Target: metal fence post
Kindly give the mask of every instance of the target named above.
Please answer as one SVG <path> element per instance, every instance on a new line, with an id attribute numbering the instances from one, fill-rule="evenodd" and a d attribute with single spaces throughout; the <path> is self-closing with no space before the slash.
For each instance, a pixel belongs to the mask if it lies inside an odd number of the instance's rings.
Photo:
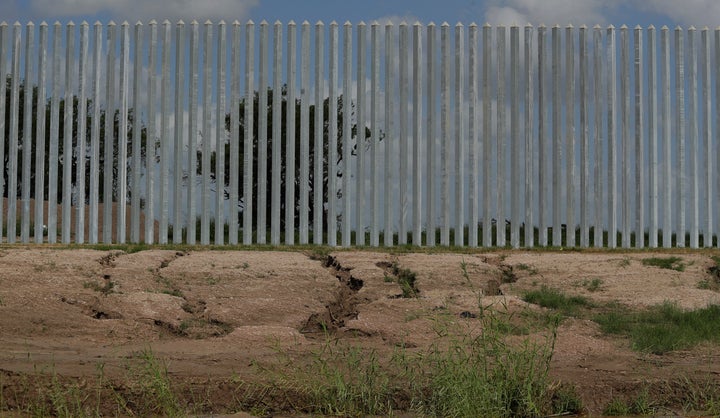
<path id="1" fill-rule="evenodd" d="M 22 195 L 21 228 L 21 241 L 28 244 L 30 237 L 30 179 L 31 173 L 30 166 L 32 147 L 32 112 L 25 110 L 23 125 L 22 170 Z M 27 105 L 32 103 L 33 97 L 33 89 L 29 87 L 30 82 L 26 82 L 32 78 L 34 64 L 33 59 L 34 34 L 35 30 L 33 22 L 29 22 L 26 26 L 25 49 L 25 67 L 24 80 L 26 80 L 24 91 L 24 100 L 25 109 L 28 109 Z"/>
<path id="2" fill-rule="evenodd" d="M 182 242 L 182 207 L 185 202 L 182 198 L 182 187 L 183 179 L 182 166 L 184 142 L 184 131 L 185 115 L 184 108 L 185 76 L 184 72 L 185 60 L 184 56 L 185 48 L 185 23 L 181 20 L 176 23 L 175 36 L 175 74 L 174 117 L 175 121 L 174 128 L 174 158 L 173 181 L 174 185 L 173 194 L 173 243 L 178 244 Z M 188 231 L 191 227 L 190 218 L 187 227 Z M 192 152 L 192 148 L 188 147 L 188 152 Z M 188 167 L 188 173 L 194 168 Z"/>
<path id="3" fill-rule="evenodd" d="M 35 243 L 39 244 L 43 242 L 44 230 L 45 177 L 46 117 L 37 118 L 37 123 L 35 139 L 36 158 L 35 161 L 36 172 L 35 183 L 35 216 L 34 235 Z M 39 52 L 38 56 L 37 95 L 43 100 L 38 100 L 37 105 L 37 114 L 46 115 L 47 79 L 47 57 L 48 35 L 48 24 L 44 21 L 40 24 L 39 33 Z M 0 187 L 0 196 L 2 193 L 2 187 Z M 0 51 L 3 49 L 0 43 Z M 2 211 L 2 206 L 0 206 L 0 211 Z"/>
<path id="4" fill-rule="evenodd" d="M 655 27 L 650 25 L 647 30 L 647 41 L 648 81 L 647 96 L 648 120 L 647 124 L 648 130 L 648 148 L 650 164 L 649 177 L 649 215 L 648 246 L 655 249 L 658 245 L 658 129 L 658 99 L 657 56 L 657 45 Z"/>
<path id="5" fill-rule="evenodd" d="M 65 71 L 65 103 L 63 115 L 64 126 L 62 159 L 63 167 L 62 212 L 62 242 L 66 244 L 71 242 L 71 215 L 72 193 L 72 170 L 73 128 L 72 123 L 74 110 L 72 105 L 66 105 L 73 102 L 74 78 L 74 45 L 75 25 L 71 20 L 66 26 L 66 48 Z"/>
<path id="6" fill-rule="evenodd" d="M 455 115 L 455 187 L 456 187 L 454 200 L 456 208 L 454 245 L 459 246 L 465 246 L 465 240 L 464 229 L 466 224 L 465 217 L 465 205 L 466 201 L 465 188 L 466 168 L 465 170 L 466 148 L 466 144 L 467 140 L 465 126 L 465 97 L 463 93 L 465 89 L 465 59 L 464 26 L 459 22 L 455 27 L 455 89 L 454 93 L 455 101 L 454 109 Z"/>
<path id="7" fill-rule="evenodd" d="M 440 206 L 442 223 L 441 226 L 440 245 L 445 246 L 450 246 L 450 192 L 449 188 L 450 168 L 450 154 L 452 137 L 450 131 L 450 80 L 451 76 L 450 71 L 450 64 L 449 51 L 450 47 L 449 24 L 445 21 L 441 26 L 441 53 L 440 76 L 440 92 L 441 96 L 440 105 L 440 154 L 441 176 Z"/>
<path id="8" fill-rule="evenodd" d="M 323 49 L 324 41 L 324 24 L 320 21 L 315 24 L 315 75 L 314 80 L 315 86 L 314 150 L 313 161 L 314 159 L 313 194 L 314 199 L 313 208 L 313 243 L 319 245 L 323 243 L 324 187 L 323 183 L 324 145 L 324 117 L 323 113 L 324 93 L 324 84 L 325 80 L 324 73 Z M 333 105 L 328 103 L 329 111 L 332 111 Z M 328 166 L 328 174 L 331 170 Z"/>
<path id="9" fill-rule="evenodd" d="M 222 245 L 226 242 L 224 233 L 226 220 L 225 215 L 225 186 L 226 182 L 225 169 L 225 160 L 226 130 L 225 124 L 226 106 L 226 78 L 227 56 L 227 42 L 226 23 L 222 20 L 218 23 L 217 32 L 217 53 L 216 51 L 217 73 L 216 85 L 215 152 L 216 204 L 214 220 L 215 230 L 214 241 L 215 245 Z M 182 166 L 176 163 L 178 167 Z M 177 217 L 180 218 L 180 212 Z"/>
<path id="10" fill-rule="evenodd" d="M 685 59 L 683 30 L 678 26 L 675 30 L 675 139 L 677 143 L 678 154 L 677 157 L 678 162 L 677 171 L 675 176 L 677 189 L 679 225 L 677 230 L 676 247 L 685 247 L 686 223 L 686 156 L 685 83 Z"/>

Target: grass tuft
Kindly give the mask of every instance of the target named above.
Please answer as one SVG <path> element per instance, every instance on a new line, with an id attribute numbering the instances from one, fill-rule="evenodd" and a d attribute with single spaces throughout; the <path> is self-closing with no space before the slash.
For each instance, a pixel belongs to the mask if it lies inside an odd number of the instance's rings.
<path id="1" fill-rule="evenodd" d="M 426 373 L 416 372 L 412 376 L 415 411 L 424 416 L 492 416 L 496 417 L 541 416 L 551 413 L 563 413 L 569 411 L 559 410 L 571 406 L 552 402 L 553 394 L 548 373 L 556 336 L 557 321 L 552 326 L 550 332 L 543 341 L 527 339 L 518 344 L 509 344 L 502 329 L 508 328 L 493 322 L 504 322 L 508 319 L 499 314 L 488 314 L 481 318 L 483 332 L 477 337 L 464 336 L 455 339 L 451 336 L 449 346 L 436 345 L 423 355 L 419 364 Z"/>
<path id="2" fill-rule="evenodd" d="M 709 342 L 720 343 L 720 305 L 711 305 L 705 308 L 692 311 L 684 311 L 676 304 L 669 301 L 644 311 L 632 313 L 615 311 L 596 315 L 595 320 L 604 332 L 612 334 L 623 334 L 630 337 L 633 349 L 640 351 L 661 354 L 676 350 L 691 348 L 703 342 Z"/>
<path id="3" fill-rule="evenodd" d="M 658 257 L 646 258 L 642 260 L 642 264 L 646 266 L 652 266 L 664 269 L 668 269 L 682 272 L 685 270 L 686 264 L 682 262 L 682 258 L 672 256 L 674 257 Z"/>
<path id="4" fill-rule="evenodd" d="M 573 316 L 577 315 L 579 308 L 586 307 L 592 307 L 590 300 L 582 296 L 569 296 L 556 289 L 550 288 L 544 285 L 538 290 L 531 290 L 525 293 L 522 299 L 526 302 L 538 305 L 543 307 L 560 311 L 564 316 Z"/>
<path id="5" fill-rule="evenodd" d="M 417 278 L 416 273 L 409 269 L 400 267 L 398 263 L 394 262 L 390 267 L 391 271 L 402 291 L 402 298 L 416 298 L 420 292 L 416 284 Z"/>
<path id="6" fill-rule="evenodd" d="M 141 386 L 142 400 L 147 411 L 151 411 L 153 415 L 172 417 L 180 417 L 185 416 L 185 411 L 172 387 L 168 374 L 167 366 L 164 361 L 158 359 L 150 349 L 147 349 L 138 354 L 141 364 L 136 368 L 137 378 L 137 383 Z"/>

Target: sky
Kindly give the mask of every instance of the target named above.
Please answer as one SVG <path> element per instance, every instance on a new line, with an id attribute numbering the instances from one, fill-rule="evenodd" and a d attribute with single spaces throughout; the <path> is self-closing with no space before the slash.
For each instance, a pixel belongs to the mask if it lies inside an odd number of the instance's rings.
<path id="1" fill-rule="evenodd" d="M 341 24 L 347 21 L 354 23 L 379 21 L 435 23 L 469 23 L 555 25 L 623 25 L 688 26 L 716 28 L 720 23 L 720 1 L 714 0 L 367 0 L 360 1 L 342 0 L 39 0 L 0 0 L 2 12 L 0 19 L 10 23 L 69 21 L 108 22 L 163 20 L 224 20 L 228 22 L 252 20 L 258 22 L 263 20 L 300 23 L 306 20 L 312 23 L 319 21 L 329 23 L 334 20 Z"/>

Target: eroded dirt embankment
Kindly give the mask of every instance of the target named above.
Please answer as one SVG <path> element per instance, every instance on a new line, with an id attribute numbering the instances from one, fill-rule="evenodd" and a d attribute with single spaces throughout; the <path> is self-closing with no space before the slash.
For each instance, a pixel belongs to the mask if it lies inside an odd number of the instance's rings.
<path id="1" fill-rule="evenodd" d="M 50 371 L 67 379 L 95 377 L 100 364 L 107 378 L 125 378 L 129 363 L 148 348 L 159 358 L 168 359 L 170 376 L 196 389 L 212 393 L 214 405 L 232 402 L 223 383 L 233 375 L 252 379 L 256 371 L 250 364 L 278 364 L 280 352 L 300 362 L 332 338 L 390 355 L 399 347 L 420 351 L 438 341 L 437 312 L 443 312 L 457 326 L 475 333 L 482 306 L 501 307 L 515 313 L 534 308 L 518 298 L 524 291 L 545 285 L 601 303 L 615 303 L 635 309 L 672 300 L 687 310 L 720 302 L 718 290 L 700 285 L 703 280 L 715 280 L 709 253 L 677 252 L 685 265 L 684 271 L 657 269 L 641 264 L 650 253 L 479 252 L 472 254 L 397 254 L 343 251 L 319 255 L 294 252 L 206 251 L 151 250 L 132 253 L 83 249 L 63 250 L 44 247 L 5 247 L 0 250 L 0 369 L 4 393 L 21 393 L 24 382 Z M 681 375 L 708 374 L 720 375 L 720 349 L 707 347 L 661 356 L 642 355 L 632 351 L 625 339 L 603 335 L 590 320 L 565 319 L 558 330 L 551 374 L 558 379 L 576 384 L 590 411 L 601 407 L 614 393 L 634 390 L 646 382 L 662 382 Z M 590 291 L 590 282 L 600 284 Z"/>

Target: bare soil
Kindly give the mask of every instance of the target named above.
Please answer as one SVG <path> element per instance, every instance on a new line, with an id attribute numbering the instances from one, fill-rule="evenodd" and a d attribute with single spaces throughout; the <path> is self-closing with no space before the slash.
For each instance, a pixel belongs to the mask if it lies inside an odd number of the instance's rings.
<path id="1" fill-rule="evenodd" d="M 7 246 L 0 248 L 0 388 L 5 406 L 20 405 L 33 395 L 33 384 L 54 379 L 90 386 L 99 373 L 109 381 L 117 381 L 115 391 L 133 392 L 122 384 L 134 359 L 147 350 L 166 362 L 171 380 L 193 399 L 203 399 L 202 413 L 231 413 L 240 411 L 236 381 L 258 379 L 257 368 L 283 364 L 288 356 L 298 364 L 307 363 L 328 338 L 387 354 L 401 346 L 420 351 L 437 341 L 431 313 L 442 307 L 460 324 L 471 323 L 479 312 L 478 301 L 512 310 L 543 310 L 520 299 L 524 291 L 545 285 L 601 303 L 612 302 L 637 309 L 672 300 L 687 310 L 720 303 L 720 292 L 698 288 L 700 281 L 710 278 L 711 251 L 636 252 L 544 252 L 508 251 L 457 253 L 399 253 L 337 250 L 328 257 L 313 252 L 269 251 L 149 250 L 133 253 L 47 246 Z M 642 388 L 669 396 L 682 389 L 680 382 L 705 377 L 720 379 L 720 347 L 710 345 L 659 356 L 632 351 L 628 339 L 603 334 L 592 320 L 567 318 L 559 326 L 551 370 L 553 379 L 575 385 L 588 414 L 599 414 L 613 397 L 634 396 Z M 392 264 L 416 272 L 416 295 L 407 299 L 393 277 Z M 681 256 L 685 271 L 666 270 L 641 264 L 642 258 Z M 291 399 L 275 399 L 268 410 L 288 414 L 293 412 Z M 600 287 L 592 288 L 586 284 L 599 278 Z"/>

